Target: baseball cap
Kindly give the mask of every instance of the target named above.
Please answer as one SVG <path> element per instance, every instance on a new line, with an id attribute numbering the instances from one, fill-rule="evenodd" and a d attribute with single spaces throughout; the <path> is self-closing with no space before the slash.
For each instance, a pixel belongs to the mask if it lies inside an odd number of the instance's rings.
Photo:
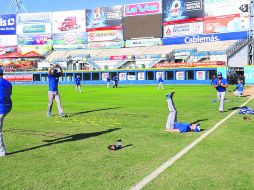
<path id="1" fill-rule="evenodd" d="M 0 74 L 3 74 L 3 71 L 0 67 Z"/>
<path id="2" fill-rule="evenodd" d="M 220 72 L 219 71 L 217 75 L 219 76 L 222 76 L 222 73 Z"/>
<path id="3" fill-rule="evenodd" d="M 196 125 L 196 129 L 195 127 L 194 132 L 200 132 L 200 125 L 199 123 Z"/>

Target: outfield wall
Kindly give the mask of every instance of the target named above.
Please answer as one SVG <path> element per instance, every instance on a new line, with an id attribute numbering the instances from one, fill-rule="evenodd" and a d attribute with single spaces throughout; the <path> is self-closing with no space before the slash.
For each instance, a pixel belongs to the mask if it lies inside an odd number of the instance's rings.
<path id="1" fill-rule="evenodd" d="M 157 84 L 158 77 L 162 76 L 165 84 L 210 84 L 213 77 L 216 73 L 219 68 L 212 67 L 210 68 L 180 68 L 164 69 L 142 70 L 121 70 L 99 71 L 65 71 L 63 76 L 59 80 L 59 84 L 74 84 L 75 76 L 80 75 L 83 84 L 106 84 L 106 80 L 109 75 L 112 83 L 112 78 L 117 74 L 119 78 L 119 84 Z M 5 73 L 5 78 L 15 84 L 48 84 L 47 72 L 20 72 L 18 73 Z"/>

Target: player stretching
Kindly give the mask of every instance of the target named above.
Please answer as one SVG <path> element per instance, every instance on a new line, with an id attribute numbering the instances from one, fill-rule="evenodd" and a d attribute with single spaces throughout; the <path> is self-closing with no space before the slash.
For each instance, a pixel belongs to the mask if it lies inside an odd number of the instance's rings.
<path id="1" fill-rule="evenodd" d="M 177 113 L 176 109 L 174 105 L 173 98 L 173 94 L 176 92 L 172 92 L 166 95 L 166 96 L 168 104 L 169 112 L 170 110 L 168 117 L 166 125 L 166 129 L 165 132 L 178 132 L 183 133 L 191 131 L 196 132 L 200 132 L 200 124 L 198 123 L 194 124 L 186 123 L 175 122 L 177 121 Z"/>
<path id="2" fill-rule="evenodd" d="M 219 111 L 222 112 L 224 111 L 224 103 L 226 92 L 226 88 L 228 87 L 228 83 L 227 79 L 226 79 L 222 77 L 222 73 L 220 72 L 216 75 L 219 77 L 215 79 L 213 83 L 214 87 L 215 89 L 216 87 L 217 93 L 217 99 L 221 101 L 220 102 Z"/>
<path id="3" fill-rule="evenodd" d="M 65 116 L 64 113 L 61 103 L 60 96 L 58 89 L 58 87 L 59 77 L 62 76 L 63 72 L 62 68 L 58 65 L 51 67 L 48 71 L 48 80 L 49 84 L 48 99 L 48 110 L 47 114 L 49 118 L 50 117 L 52 116 L 52 109 L 54 98 L 56 101 L 60 117 L 64 117 Z"/>
<path id="4" fill-rule="evenodd" d="M 11 94 L 12 96 L 12 87 L 11 83 L 4 79 L 3 78 L 3 71 L 4 70 L 0 69 L 0 157 L 6 156 L 6 151 L 5 146 L 3 140 L 2 134 L 3 122 L 5 116 L 11 111 L 12 107 Z"/>
<path id="5" fill-rule="evenodd" d="M 77 75 L 76 79 L 75 77 L 76 89 L 76 93 L 79 88 L 79 92 L 82 93 L 81 86 L 81 80 L 80 75 Z"/>
<path id="6" fill-rule="evenodd" d="M 159 83 L 158 88 L 159 91 L 160 87 L 164 90 L 165 90 L 162 83 L 163 83 L 163 80 L 161 75 L 158 80 Z"/>

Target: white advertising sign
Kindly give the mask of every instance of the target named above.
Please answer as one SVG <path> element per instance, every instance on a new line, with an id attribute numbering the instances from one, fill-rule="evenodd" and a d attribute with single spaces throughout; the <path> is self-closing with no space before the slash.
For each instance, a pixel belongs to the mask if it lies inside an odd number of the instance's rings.
<path id="1" fill-rule="evenodd" d="M 144 72 L 138 72 L 138 80 L 145 80 L 145 76 Z"/>
<path id="2" fill-rule="evenodd" d="M 192 23 L 188 23 L 172 25 L 168 25 L 164 26 L 164 37 L 168 37 L 179 36 L 193 35 L 198 34 L 203 34 L 204 29 L 204 25 L 203 22 L 196 22 Z"/>
<path id="3" fill-rule="evenodd" d="M 52 13 L 48 12 L 43 12 L 45 13 L 22 13 L 17 15 L 17 24 L 24 23 L 22 24 L 28 23 L 26 24 L 42 23 L 51 23 L 52 17 Z"/>
<path id="4" fill-rule="evenodd" d="M 108 76 L 109 78 L 109 73 L 102 73 L 102 79 L 103 81 L 107 81 Z"/>
<path id="5" fill-rule="evenodd" d="M 156 77 L 157 81 L 161 76 L 164 81 L 164 72 L 156 72 Z"/>
<path id="6" fill-rule="evenodd" d="M 162 45 L 162 42 L 160 38 L 155 38 L 153 39 L 144 39 L 130 40 L 126 40 L 125 47 L 143 47 L 154 46 L 158 46 Z"/>
<path id="7" fill-rule="evenodd" d="M 0 46 L 16 46 L 17 44 L 17 35 L 0 35 Z"/>
<path id="8" fill-rule="evenodd" d="M 205 80 L 205 71 L 196 71 L 196 80 Z"/>
<path id="9" fill-rule="evenodd" d="M 127 74 L 125 73 L 119 73 L 119 80 L 126 80 L 127 76 Z"/>
<path id="10" fill-rule="evenodd" d="M 184 80 L 185 76 L 184 78 L 184 72 L 183 71 L 180 71 L 176 72 L 176 80 Z"/>
<path id="11" fill-rule="evenodd" d="M 128 75 L 128 80 L 136 80 L 136 75 Z"/>
<path id="12" fill-rule="evenodd" d="M 118 41 L 123 40 L 123 34 L 122 30 L 107 30 L 103 31 L 94 31 L 88 32 L 88 42 L 92 42 L 107 41 Z"/>

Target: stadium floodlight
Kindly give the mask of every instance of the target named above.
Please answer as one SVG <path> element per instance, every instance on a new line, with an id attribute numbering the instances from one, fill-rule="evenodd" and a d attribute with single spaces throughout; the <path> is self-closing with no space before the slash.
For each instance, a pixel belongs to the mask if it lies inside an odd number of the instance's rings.
<path id="1" fill-rule="evenodd" d="M 10 4 L 8 10 L 7 8 L 6 14 L 14 13 L 18 14 L 16 13 L 23 13 L 21 12 L 25 13 L 23 12 L 27 13 L 28 12 L 26 8 L 22 2 L 21 0 L 12 0 Z"/>

